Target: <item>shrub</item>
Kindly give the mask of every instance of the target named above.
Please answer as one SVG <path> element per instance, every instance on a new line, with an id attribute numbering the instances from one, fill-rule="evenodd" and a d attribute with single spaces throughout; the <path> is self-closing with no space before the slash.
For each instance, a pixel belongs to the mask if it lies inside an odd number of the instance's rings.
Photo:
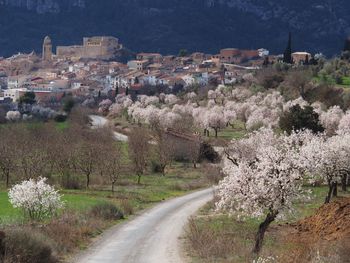
<path id="1" fill-rule="evenodd" d="M 319 116 L 310 105 L 303 108 L 298 104 L 291 108 L 289 112 L 285 112 L 280 118 L 279 125 L 283 131 L 286 131 L 289 135 L 293 131 L 299 131 L 304 129 L 308 129 L 315 133 L 323 132 L 325 130 L 322 126 L 319 121 Z"/>
<path id="2" fill-rule="evenodd" d="M 161 165 L 157 162 L 156 161 L 152 161 L 151 164 L 151 169 L 152 173 L 161 173 L 162 171 Z"/>
<path id="3" fill-rule="evenodd" d="M 65 122 L 67 119 L 67 115 L 63 114 L 59 114 L 55 116 L 54 120 L 57 122 L 62 123 L 60 122 Z"/>
<path id="4" fill-rule="evenodd" d="M 100 218 L 106 220 L 115 220 L 124 219 L 124 215 L 123 213 L 118 207 L 111 203 L 99 203 L 92 207 L 91 211 L 90 209 L 90 214 L 95 217 Z"/>
<path id="5" fill-rule="evenodd" d="M 214 163 L 214 162 L 218 162 L 220 159 L 219 155 L 209 143 L 202 143 L 200 147 L 200 158 L 198 159 L 202 160 L 206 159 L 207 160 Z"/>
<path id="6" fill-rule="evenodd" d="M 47 178 L 39 178 L 38 182 L 32 179 L 23 182 L 14 186 L 8 193 L 10 202 L 15 208 L 20 208 L 33 220 L 41 220 L 53 216 L 57 211 L 59 209 L 63 207 L 63 202 L 61 201 L 61 197 L 55 189 L 46 183 Z"/>
<path id="7" fill-rule="evenodd" d="M 210 183 L 217 184 L 223 179 L 224 175 L 222 172 L 221 168 L 219 166 L 210 164 L 208 164 L 204 166 L 205 170 L 205 174 L 207 179 Z"/>
<path id="8" fill-rule="evenodd" d="M 53 254 L 52 249 L 48 241 L 44 236 L 32 231 L 26 230 L 20 229 L 22 230 L 15 230 L 7 231 L 5 235 L 3 242 L 4 250 L 4 254 L 1 262 L 12 263 L 54 263 L 59 262 Z"/>
<path id="9" fill-rule="evenodd" d="M 62 183 L 63 188 L 71 190 L 79 190 L 84 188 L 84 187 L 80 179 L 76 176 L 65 176 L 67 177 L 63 179 L 61 185 Z"/>
<path id="10" fill-rule="evenodd" d="M 122 199 L 120 203 L 122 209 L 125 215 L 131 215 L 135 212 L 134 211 L 133 207 L 129 200 L 125 199 Z"/>
<path id="11" fill-rule="evenodd" d="M 212 258 L 224 258 L 228 256 L 232 253 L 232 248 L 235 247 L 235 240 L 229 236 L 231 235 L 225 232 L 221 229 L 214 229 L 210 226 L 210 222 L 204 222 L 200 223 L 197 219 L 191 218 L 189 221 L 188 226 L 186 230 L 186 234 L 189 244 L 195 253 L 202 259 L 206 259 L 206 262 L 212 262 Z"/>

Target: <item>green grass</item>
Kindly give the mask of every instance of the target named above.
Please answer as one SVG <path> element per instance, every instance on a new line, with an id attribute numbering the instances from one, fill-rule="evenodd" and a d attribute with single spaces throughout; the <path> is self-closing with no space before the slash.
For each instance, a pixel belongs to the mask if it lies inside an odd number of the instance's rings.
<path id="1" fill-rule="evenodd" d="M 336 80 L 329 75 L 325 77 L 317 76 L 319 77 L 315 77 L 312 79 L 318 83 L 326 83 L 332 85 L 339 86 L 337 87 L 349 88 L 350 86 L 350 77 L 342 77 L 342 79 L 341 83 L 337 83 Z"/>
<path id="2" fill-rule="evenodd" d="M 135 211 L 147 208 L 166 199 L 179 196 L 195 188 L 205 187 L 208 184 L 202 180 L 203 172 L 199 169 L 194 169 L 190 166 L 185 168 L 185 164 L 175 163 L 169 170 L 168 174 L 164 177 L 159 174 L 147 174 L 141 177 L 141 184 L 137 185 L 137 176 L 123 176 L 119 181 L 115 187 L 115 192 L 113 195 L 109 185 L 97 186 L 93 189 L 89 190 L 61 190 L 60 192 L 63 196 L 63 200 L 65 203 L 65 208 L 77 211 L 84 212 L 88 210 L 97 203 L 104 202 L 111 202 L 119 205 L 122 200 L 127 200 L 132 206 Z M 0 191 L 0 222 L 17 222 L 23 220 L 23 215 L 21 211 L 12 207 L 8 200 L 8 196 L 6 191 Z"/>
<path id="3" fill-rule="evenodd" d="M 55 125 L 57 129 L 62 131 L 68 128 L 69 126 L 69 121 L 64 121 L 66 122 L 56 122 Z"/>
<path id="4" fill-rule="evenodd" d="M 8 224 L 13 222 L 22 220 L 23 218 L 23 214 L 21 211 L 21 210 L 13 208 L 10 202 L 9 203 L 8 193 L 5 191 L 1 191 L 0 194 L 0 223 Z"/>

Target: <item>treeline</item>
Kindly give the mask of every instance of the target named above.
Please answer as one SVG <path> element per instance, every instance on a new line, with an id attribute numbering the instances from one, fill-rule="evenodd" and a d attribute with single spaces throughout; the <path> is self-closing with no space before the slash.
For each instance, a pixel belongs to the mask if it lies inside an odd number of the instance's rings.
<path id="1" fill-rule="evenodd" d="M 120 148 L 116 142 L 112 138 L 110 131 L 102 129 L 93 130 L 73 122 L 70 122 L 68 127 L 60 128 L 54 123 L 33 123 L 17 123 L 1 127 L 0 130 L 0 169 L 1 175 L 7 187 L 16 182 L 30 178 L 47 177 L 53 183 L 58 184 L 65 188 L 80 188 L 84 177 L 85 185 L 88 188 L 91 182 L 91 177 L 98 174 L 103 176 L 109 174 L 108 169 L 117 169 L 111 166 L 111 162 L 117 166 L 120 164 L 121 154 Z"/>
<path id="2" fill-rule="evenodd" d="M 143 175 L 153 171 L 165 176 L 168 167 L 175 161 L 191 162 L 196 167 L 197 162 L 205 158 L 215 162 L 217 155 L 211 147 L 197 139 L 190 141 L 183 140 L 161 129 L 148 129 L 137 126 L 130 131 L 128 144 L 115 141 L 111 128 L 90 129 L 87 115 L 79 109 L 70 115 L 69 121 L 62 126 L 54 122 L 21 122 L 0 126 L 0 177 L 7 188 L 15 183 L 33 178 L 45 177 L 49 179 L 50 183 L 55 184 L 67 189 L 89 188 L 92 182 L 103 185 L 110 184 L 113 192 L 115 186 L 122 175 L 137 175 L 139 184 Z"/>

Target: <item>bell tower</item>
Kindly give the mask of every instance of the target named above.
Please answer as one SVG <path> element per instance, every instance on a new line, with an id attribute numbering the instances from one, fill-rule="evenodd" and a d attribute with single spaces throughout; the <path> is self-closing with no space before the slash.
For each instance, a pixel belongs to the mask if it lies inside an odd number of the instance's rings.
<path id="1" fill-rule="evenodd" d="M 47 61 L 51 61 L 52 59 L 52 44 L 51 40 L 49 36 L 46 36 L 43 43 L 42 58 L 42 60 Z"/>

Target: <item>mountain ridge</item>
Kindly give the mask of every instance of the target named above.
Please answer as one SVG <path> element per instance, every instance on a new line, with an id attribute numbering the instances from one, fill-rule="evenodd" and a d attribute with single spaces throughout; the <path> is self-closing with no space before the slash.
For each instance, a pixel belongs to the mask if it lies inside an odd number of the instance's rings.
<path id="1" fill-rule="evenodd" d="M 200 51 L 210 53 L 216 53 L 219 49 L 227 47 L 250 48 L 258 48 L 263 47 L 269 49 L 274 53 L 282 53 L 285 47 L 289 30 L 293 33 L 293 44 L 294 50 L 320 52 L 330 55 L 337 54 L 341 50 L 345 37 L 350 34 L 350 19 L 347 15 L 350 11 L 350 4 L 344 0 L 333 2 L 325 0 L 294 1 L 280 0 L 192 0 L 185 1 L 177 0 L 104 0 L 102 5 L 98 0 L 0 0 L 0 56 L 8 56 L 19 51 L 26 52 L 33 50 L 40 52 L 42 39 L 46 35 L 50 35 L 55 45 L 80 44 L 83 36 L 102 35 L 112 35 L 118 37 L 125 46 L 137 52 L 145 51 L 160 52 L 164 54 L 176 54 L 180 49 L 184 48 L 190 51 Z"/>

